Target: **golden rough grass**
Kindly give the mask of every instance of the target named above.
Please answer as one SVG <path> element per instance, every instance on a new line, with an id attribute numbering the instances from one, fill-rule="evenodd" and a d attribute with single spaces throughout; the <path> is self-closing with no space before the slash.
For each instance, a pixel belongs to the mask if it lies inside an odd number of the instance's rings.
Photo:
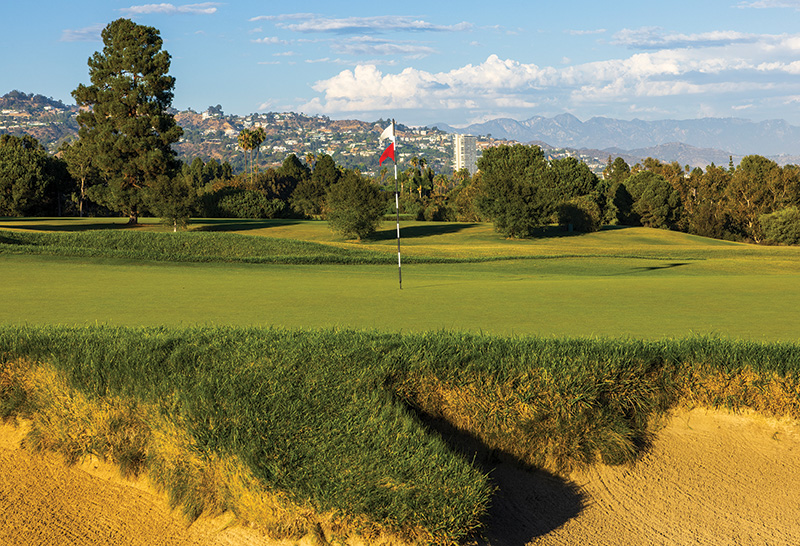
<path id="1" fill-rule="evenodd" d="M 766 416 L 800 418 L 800 377 L 794 374 L 780 375 L 776 373 L 760 373 L 749 367 L 734 371 L 723 371 L 702 367 L 695 367 L 689 371 L 679 386 L 681 404 L 687 407 L 703 407 L 718 408 L 722 407 L 733 410 L 748 408 Z"/>
<path id="2" fill-rule="evenodd" d="M 187 427 L 176 416 L 166 417 L 156 409 L 115 397 L 91 398 L 70 387 L 62 376 L 45 364 L 18 359 L 0 363 L 0 396 L 6 396 L 13 389 L 24 392 L 28 402 L 21 411 L 30 422 L 24 444 L 34 450 L 59 452 L 68 464 L 75 464 L 93 456 L 116 465 L 125 477 L 144 474 L 157 490 L 167 495 L 170 505 L 181 509 L 189 520 L 195 520 L 202 514 L 212 517 L 228 512 L 236 516 L 231 524 L 256 528 L 270 539 L 320 545 L 329 545 L 328 537 L 350 545 L 417 544 L 429 543 L 431 537 L 423 529 L 411 530 L 401 537 L 385 532 L 380 525 L 365 519 L 343 518 L 334 513 L 321 513 L 298 503 L 283 492 L 269 489 L 233 454 L 203 453 L 187 431 Z"/>

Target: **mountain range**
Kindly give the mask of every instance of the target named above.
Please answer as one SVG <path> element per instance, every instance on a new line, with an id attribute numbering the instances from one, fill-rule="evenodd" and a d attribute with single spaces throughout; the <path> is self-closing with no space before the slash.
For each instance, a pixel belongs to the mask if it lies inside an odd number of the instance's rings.
<path id="1" fill-rule="evenodd" d="M 579 149 L 590 149 L 609 154 L 666 158 L 695 166 L 704 166 L 713 162 L 726 165 L 730 156 L 739 157 L 751 154 L 769 156 L 781 163 L 794 163 L 800 160 L 800 127 L 793 126 L 784 120 L 772 120 L 757 122 L 736 118 L 704 118 L 700 119 L 647 121 L 636 119 L 628 121 L 595 116 L 584 122 L 570 114 L 562 114 L 551 118 L 535 116 L 523 121 L 501 118 L 458 128 L 442 123 L 432 125 L 444 131 L 463 134 L 484 135 L 526 143 L 545 142 L 552 146 Z"/>

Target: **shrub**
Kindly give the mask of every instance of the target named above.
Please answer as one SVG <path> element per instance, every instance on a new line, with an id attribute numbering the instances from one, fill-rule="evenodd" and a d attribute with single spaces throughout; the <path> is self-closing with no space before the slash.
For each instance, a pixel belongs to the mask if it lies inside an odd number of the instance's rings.
<path id="1" fill-rule="evenodd" d="M 793 245 L 800 244 L 800 210 L 796 207 L 790 207 L 780 211 L 760 216 L 759 220 L 766 239 L 770 243 Z"/>
<path id="2" fill-rule="evenodd" d="M 210 217 L 262 218 L 275 218 L 281 216 L 285 208 L 285 202 L 276 198 L 270 199 L 265 193 L 255 190 L 229 187 L 205 196 L 204 201 L 206 215 Z"/>
<path id="3" fill-rule="evenodd" d="M 560 225 L 565 227 L 571 226 L 574 231 L 586 233 L 597 231 L 601 224 L 601 213 L 599 208 L 595 202 L 589 197 L 578 197 L 560 205 L 557 210 L 557 220 Z"/>
<path id="4" fill-rule="evenodd" d="M 330 187 L 327 193 L 327 212 L 326 217 L 332 229 L 349 238 L 363 239 L 376 231 L 387 208 L 387 197 L 376 185 L 356 171 L 348 171 L 340 181 Z"/>
<path id="5" fill-rule="evenodd" d="M 425 208 L 420 198 L 416 194 L 410 193 L 401 193 L 399 197 L 400 209 L 400 214 L 418 221 L 424 220 L 424 216 Z"/>
<path id="6" fill-rule="evenodd" d="M 455 214 L 443 199 L 430 199 L 426 204 L 423 215 L 425 221 L 453 221 Z"/>

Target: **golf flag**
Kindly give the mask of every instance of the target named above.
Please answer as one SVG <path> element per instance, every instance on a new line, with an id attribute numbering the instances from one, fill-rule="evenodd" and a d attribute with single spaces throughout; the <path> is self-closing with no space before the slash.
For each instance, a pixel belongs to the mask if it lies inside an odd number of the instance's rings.
<path id="1" fill-rule="evenodd" d="M 396 163 L 395 156 L 395 146 L 393 141 L 384 151 L 380 157 L 379 162 L 379 167 L 386 159 L 390 159 Z"/>
<path id="2" fill-rule="evenodd" d="M 391 140 L 394 144 L 395 141 L 394 124 L 390 124 L 380 135 L 380 141 L 387 139 Z"/>
<path id="3" fill-rule="evenodd" d="M 394 163 L 395 193 L 396 216 L 397 224 L 397 239 L 398 261 L 398 277 L 400 290 L 402 287 L 402 273 L 401 264 L 400 239 L 399 196 L 397 170 L 397 162 L 395 158 L 395 147 L 396 141 L 395 126 L 395 122 L 393 119 L 390 125 L 380 134 L 380 143 L 387 139 L 391 141 L 389 145 L 380 156 L 379 165 L 381 165 L 385 160 L 390 158 Z"/>

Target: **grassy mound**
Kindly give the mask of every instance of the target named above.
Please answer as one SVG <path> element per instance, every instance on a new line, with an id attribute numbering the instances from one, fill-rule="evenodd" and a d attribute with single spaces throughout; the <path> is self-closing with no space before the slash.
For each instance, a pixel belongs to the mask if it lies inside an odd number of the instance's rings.
<path id="1" fill-rule="evenodd" d="M 491 337 L 449 333 L 407 335 L 349 331 L 211 328 L 44 328 L 4 326 L 0 334 L 0 416 L 30 415 L 34 422 L 32 444 L 62 450 L 73 459 L 91 451 L 115 460 L 131 473 L 146 469 L 192 517 L 205 510 L 229 509 L 282 537 L 311 532 L 321 524 L 342 535 L 392 533 L 412 542 L 450 543 L 462 540 L 480 528 L 494 489 L 489 475 L 473 466 L 473 458 L 457 449 L 432 424 L 440 419 L 518 464 L 562 471 L 599 461 L 615 464 L 636 458 L 648 444 L 652 419 L 677 404 L 741 407 L 800 418 L 800 352 L 796 344 L 763 344 L 702 338 L 659 342 Z"/>
<path id="2" fill-rule="evenodd" d="M 357 249 L 345 249 L 313 242 L 279 238 L 257 237 L 228 233 L 183 232 L 178 233 L 142 232 L 119 230 L 94 230 L 77 232 L 22 232 L 0 231 L 0 252 L 95 258 L 114 258 L 176 262 L 266 263 L 309 264 L 354 264 L 391 263 L 391 258 L 382 253 Z"/>

